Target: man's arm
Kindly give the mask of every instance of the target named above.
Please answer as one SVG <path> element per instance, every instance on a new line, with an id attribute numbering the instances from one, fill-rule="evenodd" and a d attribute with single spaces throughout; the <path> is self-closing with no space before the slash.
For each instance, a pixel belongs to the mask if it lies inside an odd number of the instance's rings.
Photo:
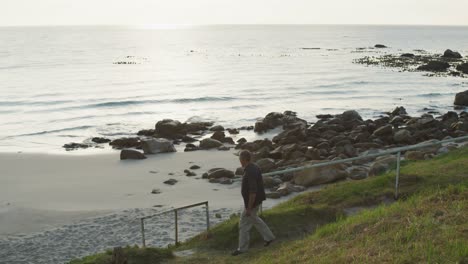
<path id="1" fill-rule="evenodd" d="M 249 197 L 248 204 L 246 209 L 246 213 L 248 217 L 255 205 L 255 203 L 257 192 L 257 183 L 255 175 L 250 171 L 248 173 L 248 183 Z"/>

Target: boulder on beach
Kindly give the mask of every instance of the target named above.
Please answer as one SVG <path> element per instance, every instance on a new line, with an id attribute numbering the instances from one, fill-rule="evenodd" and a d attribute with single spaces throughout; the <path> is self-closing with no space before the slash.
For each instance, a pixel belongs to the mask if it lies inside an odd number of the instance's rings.
<path id="1" fill-rule="evenodd" d="M 120 159 L 123 160 L 135 160 L 146 159 L 146 156 L 142 153 L 138 151 L 129 149 L 125 149 L 121 151 L 120 155 Z"/>
<path id="2" fill-rule="evenodd" d="M 154 138 L 156 139 L 144 140 L 142 142 L 142 148 L 144 152 L 144 154 L 152 154 L 163 153 L 176 152 L 173 142 L 166 139 L 158 138 Z"/>
<path id="3" fill-rule="evenodd" d="M 91 141 L 98 144 L 107 143 L 111 142 L 111 140 L 106 138 L 100 137 L 93 137 Z"/>
<path id="4" fill-rule="evenodd" d="M 210 127 L 210 131 L 215 131 L 213 132 L 218 131 L 223 131 L 225 130 L 223 126 L 219 125 L 215 126 L 214 125 L 211 129 Z"/>
<path id="5" fill-rule="evenodd" d="M 64 148 L 67 150 L 72 150 L 76 149 L 83 148 L 85 149 L 90 147 L 89 145 L 80 143 L 71 143 L 63 145 L 63 149 Z"/>
<path id="6" fill-rule="evenodd" d="M 394 135 L 394 141 L 397 143 L 409 143 L 413 142 L 413 139 L 410 131 L 405 129 L 404 129 L 397 131 Z"/>
<path id="7" fill-rule="evenodd" d="M 439 72 L 443 72 L 447 71 L 448 68 L 450 68 L 450 64 L 446 62 L 438 61 L 431 61 L 426 64 L 420 66 L 416 69 L 422 71 Z"/>
<path id="8" fill-rule="evenodd" d="M 179 121 L 170 119 L 163 119 L 165 120 L 158 121 L 155 126 L 155 133 L 164 137 L 168 137 L 171 138 L 180 133 L 182 129 L 182 125 Z"/>
<path id="9" fill-rule="evenodd" d="M 199 147 L 202 149 L 210 149 L 217 148 L 223 145 L 223 143 L 217 140 L 210 138 L 206 138 L 202 140 L 201 139 Z"/>
<path id="10" fill-rule="evenodd" d="M 468 61 L 467 63 L 463 63 L 458 65 L 457 68 L 457 70 L 465 74 L 468 74 Z"/>
<path id="11" fill-rule="evenodd" d="M 406 110 L 403 106 L 398 106 L 400 107 L 396 107 L 391 113 L 392 116 L 396 116 L 407 115 L 407 111 Z"/>
<path id="12" fill-rule="evenodd" d="M 341 118 L 346 121 L 350 121 L 357 120 L 362 121 L 362 118 L 357 111 L 353 110 L 349 110 L 347 111 L 346 111 L 341 114 Z"/>
<path id="13" fill-rule="evenodd" d="M 163 182 L 165 184 L 171 185 L 175 185 L 178 181 L 174 179 L 170 179 Z"/>
<path id="14" fill-rule="evenodd" d="M 265 173 L 269 172 L 276 168 L 276 165 L 273 159 L 269 158 L 262 158 L 264 159 L 260 159 L 255 162 L 262 172 Z"/>
<path id="15" fill-rule="evenodd" d="M 447 49 L 444 53 L 442 57 L 447 58 L 453 58 L 457 59 L 462 58 L 462 55 L 458 52 L 453 51 L 449 49 Z"/>
<path id="16" fill-rule="evenodd" d="M 226 169 L 220 168 L 215 168 L 210 170 L 209 170 L 206 175 L 207 178 L 209 179 L 213 179 L 213 178 L 217 179 L 222 178 L 234 178 L 234 172 Z"/>
<path id="17" fill-rule="evenodd" d="M 377 137 L 383 137 L 387 136 L 392 135 L 393 131 L 392 125 L 389 124 L 381 127 L 374 131 L 373 135 Z"/>
<path id="18" fill-rule="evenodd" d="M 141 142 L 139 138 L 137 137 L 133 137 L 135 138 L 122 138 L 116 139 L 110 142 L 109 145 L 116 149 L 131 148 L 141 148 Z"/>
<path id="19" fill-rule="evenodd" d="M 321 167 L 311 168 L 305 169 L 295 173 L 294 175 L 293 182 L 298 185 L 306 187 L 322 184 L 329 183 L 345 179 L 349 176 L 342 164 L 336 164 L 334 165 L 330 165 Z M 324 161 L 311 161 L 308 165 L 316 164 Z"/>
<path id="20" fill-rule="evenodd" d="M 468 89 L 467 91 L 461 92 L 456 94 L 454 103 L 455 105 L 468 106 Z"/>
<path id="21" fill-rule="evenodd" d="M 193 144 L 189 143 L 190 144 L 186 144 L 186 146 L 184 150 L 184 152 L 189 152 L 199 150 L 200 148 Z"/>

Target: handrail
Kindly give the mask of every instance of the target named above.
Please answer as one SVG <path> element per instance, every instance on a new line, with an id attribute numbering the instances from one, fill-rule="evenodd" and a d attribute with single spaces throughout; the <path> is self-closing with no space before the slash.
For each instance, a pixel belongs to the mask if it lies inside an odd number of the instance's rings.
<path id="1" fill-rule="evenodd" d="M 207 230 L 208 232 L 210 228 L 209 213 L 209 208 L 208 201 L 204 201 L 206 202 L 202 202 L 185 206 L 180 207 L 157 213 L 152 215 L 141 217 L 140 220 L 141 225 L 142 243 L 143 247 L 146 247 L 145 233 L 144 222 L 147 218 L 148 219 L 161 215 L 172 212 L 174 212 L 175 228 L 175 243 L 177 246 L 178 242 L 178 211 L 181 210 L 199 206 L 204 205 L 206 206 L 206 220 Z"/>
<path id="2" fill-rule="evenodd" d="M 397 153 L 404 151 L 416 149 L 424 148 L 451 142 L 468 140 L 468 136 L 464 136 L 462 137 L 454 138 L 422 144 L 421 143 L 409 146 L 395 148 L 378 153 L 365 155 L 351 158 L 336 160 L 325 162 L 316 163 L 316 164 L 297 167 L 281 170 L 263 174 L 265 176 L 271 176 L 293 172 L 300 171 L 306 169 L 320 167 L 337 164 L 345 163 L 357 160 L 365 159 Z"/>

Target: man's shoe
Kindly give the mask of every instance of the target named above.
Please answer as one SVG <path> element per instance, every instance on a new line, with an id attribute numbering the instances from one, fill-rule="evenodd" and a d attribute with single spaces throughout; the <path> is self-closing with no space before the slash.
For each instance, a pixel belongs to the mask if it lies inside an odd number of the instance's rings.
<path id="1" fill-rule="evenodd" d="M 232 256 L 236 256 L 245 253 L 239 250 L 236 250 L 231 253 Z"/>
<path id="2" fill-rule="evenodd" d="M 264 246 L 265 247 L 267 247 L 275 240 L 273 239 L 269 241 L 265 241 Z"/>

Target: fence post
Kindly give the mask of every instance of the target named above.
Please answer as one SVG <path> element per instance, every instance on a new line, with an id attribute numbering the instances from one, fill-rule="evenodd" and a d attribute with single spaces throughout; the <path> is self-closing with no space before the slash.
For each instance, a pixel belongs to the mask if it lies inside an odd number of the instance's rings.
<path id="1" fill-rule="evenodd" d="M 395 188 L 395 193 L 394 197 L 396 201 L 399 197 L 399 182 L 400 170 L 400 166 L 401 152 L 398 152 L 397 155 L 397 166 L 396 171 Z"/>
<path id="2" fill-rule="evenodd" d="M 175 216 L 175 245 L 178 245 L 178 213 L 177 209 L 174 210 Z"/>
<path id="3" fill-rule="evenodd" d="M 146 247 L 145 238 L 144 222 L 144 218 L 139 219 L 141 220 L 141 227 L 142 239 L 142 243 L 144 249 Z"/>
<path id="4" fill-rule="evenodd" d="M 208 202 L 206 202 L 206 215 L 207 231 L 211 230 L 210 229 L 210 225 L 209 214 L 209 209 Z"/>

